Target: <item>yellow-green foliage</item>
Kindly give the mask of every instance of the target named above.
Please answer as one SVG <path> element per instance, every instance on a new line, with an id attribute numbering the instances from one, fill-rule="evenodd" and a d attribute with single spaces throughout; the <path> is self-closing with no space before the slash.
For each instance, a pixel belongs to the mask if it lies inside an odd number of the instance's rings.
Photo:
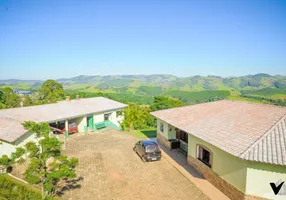
<path id="1" fill-rule="evenodd" d="M 38 200 L 42 199 L 41 194 L 39 190 L 31 186 L 21 182 L 6 175 L 0 175 L 0 199 L 13 200 L 19 200 L 23 199 L 32 200 Z"/>

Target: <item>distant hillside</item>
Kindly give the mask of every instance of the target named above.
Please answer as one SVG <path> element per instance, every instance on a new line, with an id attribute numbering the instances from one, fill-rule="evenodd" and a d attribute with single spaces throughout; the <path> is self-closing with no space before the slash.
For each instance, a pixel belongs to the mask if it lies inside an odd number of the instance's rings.
<path id="1" fill-rule="evenodd" d="M 72 90 L 81 90 L 94 91 L 101 90 L 126 91 L 138 90 L 138 92 L 144 94 L 144 92 L 153 93 L 162 92 L 162 90 L 172 88 L 187 91 L 216 90 L 235 90 L 239 91 L 248 90 L 257 90 L 267 88 L 273 88 L 286 89 L 286 76 L 273 76 L 261 73 L 260 74 L 237 77 L 230 77 L 224 78 L 217 76 L 203 76 L 179 77 L 171 75 L 165 75 L 161 74 L 157 75 L 121 75 L 99 76 L 87 76 L 83 75 L 71 78 L 65 78 L 56 80 L 64 85 L 65 89 Z M 7 80 L 0 80 L 0 86 L 3 87 L 7 85 L 13 88 L 37 90 L 43 81 L 37 80 L 24 80 L 11 79 Z"/>

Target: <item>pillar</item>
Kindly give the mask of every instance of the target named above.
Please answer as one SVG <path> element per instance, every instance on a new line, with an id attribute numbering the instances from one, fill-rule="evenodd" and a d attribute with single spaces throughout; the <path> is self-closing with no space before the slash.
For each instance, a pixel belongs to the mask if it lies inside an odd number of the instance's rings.
<path id="1" fill-rule="evenodd" d="M 68 137 L 69 136 L 69 132 L 68 131 L 69 127 L 68 120 L 65 120 L 65 137 Z"/>

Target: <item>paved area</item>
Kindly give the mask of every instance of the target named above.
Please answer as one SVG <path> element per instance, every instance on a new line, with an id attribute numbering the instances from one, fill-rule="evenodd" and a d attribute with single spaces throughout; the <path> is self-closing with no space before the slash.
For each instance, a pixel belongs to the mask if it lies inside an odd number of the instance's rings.
<path id="1" fill-rule="evenodd" d="M 73 156 L 79 158 L 79 165 L 77 169 L 78 175 L 83 177 L 84 180 L 78 182 L 79 186 L 64 193 L 63 199 L 74 199 L 78 200 L 83 199 L 87 200 L 90 199 L 125 200 L 169 200 L 209 199 L 199 189 L 164 157 L 158 162 L 143 163 L 137 155 L 132 150 L 134 144 L 138 139 L 130 135 L 117 131 L 113 130 L 100 134 L 76 134 L 70 137 L 67 141 L 67 147 L 66 152 L 68 156 Z"/>

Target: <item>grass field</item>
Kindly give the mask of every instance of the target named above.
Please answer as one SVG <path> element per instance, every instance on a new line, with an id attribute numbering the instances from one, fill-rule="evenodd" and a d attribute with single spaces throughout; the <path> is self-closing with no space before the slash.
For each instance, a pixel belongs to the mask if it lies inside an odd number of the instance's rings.
<path id="1" fill-rule="evenodd" d="M 1 174 L 0 177 L 0 199 L 14 200 L 15 199 L 41 199 L 41 191 L 37 188 L 36 188 L 31 185 L 25 183 L 16 179 L 5 174 Z"/>
<path id="2" fill-rule="evenodd" d="M 264 104 L 268 104 L 265 102 L 257 100 L 244 97 L 238 96 L 230 96 L 226 99 L 233 100 L 243 101 L 257 103 Z"/>
<path id="3" fill-rule="evenodd" d="M 143 138 L 141 139 L 148 138 L 155 138 L 157 136 L 157 132 L 155 128 L 151 128 L 149 129 L 137 130 L 129 131 L 125 131 L 125 133 L 135 136 L 139 138 Z"/>

